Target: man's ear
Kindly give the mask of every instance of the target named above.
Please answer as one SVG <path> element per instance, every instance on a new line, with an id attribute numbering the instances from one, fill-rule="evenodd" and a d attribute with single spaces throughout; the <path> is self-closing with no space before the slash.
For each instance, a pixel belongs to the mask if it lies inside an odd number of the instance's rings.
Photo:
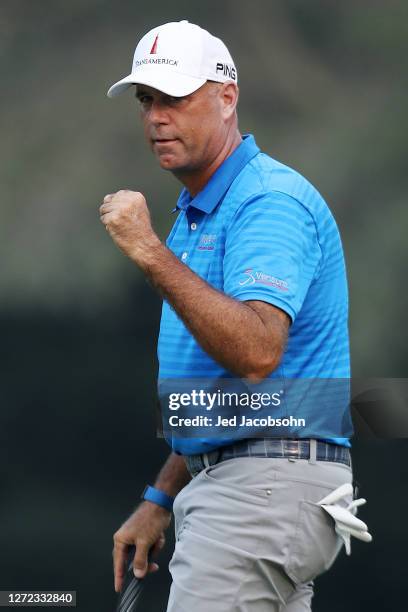
<path id="1" fill-rule="evenodd" d="M 220 91 L 220 95 L 223 109 L 223 113 L 224 119 L 228 119 L 235 113 L 238 101 L 239 94 L 239 90 L 238 86 L 235 82 L 229 81 L 230 82 L 223 83 Z"/>

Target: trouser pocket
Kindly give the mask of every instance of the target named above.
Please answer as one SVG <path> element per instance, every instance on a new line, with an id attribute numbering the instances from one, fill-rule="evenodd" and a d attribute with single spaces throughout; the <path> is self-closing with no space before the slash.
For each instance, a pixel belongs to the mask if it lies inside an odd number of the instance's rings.
<path id="1" fill-rule="evenodd" d="M 301 501 L 299 505 L 299 512 L 295 531 L 290 544 L 286 571 L 290 578 L 297 584 L 307 582 L 315 578 L 330 567 L 341 549 L 342 543 L 334 528 L 334 522 L 320 506 L 308 501 Z"/>

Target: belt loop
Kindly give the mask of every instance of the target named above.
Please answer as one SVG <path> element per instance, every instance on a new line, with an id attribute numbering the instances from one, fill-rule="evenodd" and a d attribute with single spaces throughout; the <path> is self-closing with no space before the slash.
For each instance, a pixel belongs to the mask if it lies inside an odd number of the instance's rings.
<path id="1" fill-rule="evenodd" d="M 317 443 L 315 439 L 310 439 L 309 444 L 309 463 L 312 464 L 316 464 L 317 462 Z"/>
<path id="2" fill-rule="evenodd" d="M 207 469 L 210 465 L 207 452 L 202 454 L 202 459 L 204 464 Z"/>

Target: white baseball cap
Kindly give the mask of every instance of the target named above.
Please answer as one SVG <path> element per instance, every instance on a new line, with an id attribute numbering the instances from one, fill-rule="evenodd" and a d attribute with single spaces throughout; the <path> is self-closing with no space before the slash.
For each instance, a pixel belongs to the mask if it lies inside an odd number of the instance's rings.
<path id="1" fill-rule="evenodd" d="M 220 82 L 232 81 L 237 82 L 237 71 L 232 58 L 227 48 L 223 42 L 200 27 L 184 20 L 179 22 L 171 22 L 152 29 L 140 40 L 135 51 L 131 73 L 111 86 L 107 93 L 108 97 L 113 97 L 123 92 L 134 84 L 142 84 L 152 87 L 172 96 L 179 97 L 187 95 L 198 89 L 208 80 Z"/>

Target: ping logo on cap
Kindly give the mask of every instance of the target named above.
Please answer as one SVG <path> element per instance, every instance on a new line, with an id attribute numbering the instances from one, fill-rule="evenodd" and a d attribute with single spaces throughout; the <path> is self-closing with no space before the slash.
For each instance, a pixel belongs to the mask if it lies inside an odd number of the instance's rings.
<path id="1" fill-rule="evenodd" d="M 157 34 L 152 47 L 150 53 L 151 54 L 157 54 L 157 46 L 159 34 Z"/>
<path id="2" fill-rule="evenodd" d="M 236 70 L 234 66 L 233 65 L 220 62 L 217 62 L 216 67 L 216 73 L 222 72 L 224 76 L 228 77 L 234 80 L 236 80 Z"/>

